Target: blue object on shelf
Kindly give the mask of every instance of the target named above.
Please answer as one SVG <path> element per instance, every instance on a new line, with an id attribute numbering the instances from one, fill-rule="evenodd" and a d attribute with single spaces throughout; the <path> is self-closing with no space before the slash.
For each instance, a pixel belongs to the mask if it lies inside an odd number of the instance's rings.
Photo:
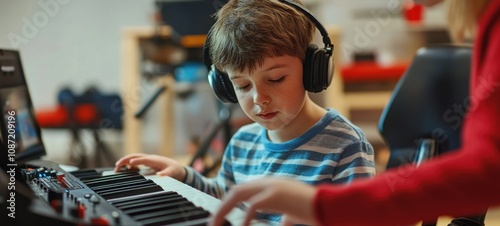
<path id="1" fill-rule="evenodd" d="M 178 67 L 174 70 L 174 75 L 175 79 L 177 82 L 181 82 L 196 83 L 202 81 L 207 81 L 207 74 L 208 72 L 205 65 L 203 63 L 199 62 L 187 62 L 182 65 Z"/>

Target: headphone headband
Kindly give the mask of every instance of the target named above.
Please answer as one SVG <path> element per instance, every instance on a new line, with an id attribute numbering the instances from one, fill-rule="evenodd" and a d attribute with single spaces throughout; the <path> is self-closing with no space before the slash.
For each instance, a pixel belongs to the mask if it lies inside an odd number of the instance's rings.
<path id="1" fill-rule="evenodd" d="M 314 23 L 316 27 L 320 32 L 323 38 L 323 42 L 327 47 L 332 45 L 330 39 L 326 30 L 316 17 L 307 9 L 300 5 L 293 2 L 289 0 L 277 0 L 283 3 L 293 7 L 297 10 L 301 12 L 306 16 Z"/>
<path id="2" fill-rule="evenodd" d="M 277 0 L 299 11 L 309 19 L 321 33 L 323 42 L 325 46 L 324 48 L 319 48 L 315 45 L 311 44 L 307 47 L 305 57 L 303 64 L 303 80 L 305 90 L 312 92 L 319 92 L 327 88 L 330 84 L 334 68 L 332 59 L 334 46 L 333 46 L 326 30 L 320 22 L 304 7 L 290 0 Z M 223 102 L 237 103 L 238 101 L 234 88 L 226 73 L 219 70 L 214 66 L 210 55 L 210 50 L 209 46 L 212 33 L 213 25 L 207 33 L 206 39 L 203 48 L 203 60 L 209 71 L 208 76 L 208 80 L 217 98 Z"/>

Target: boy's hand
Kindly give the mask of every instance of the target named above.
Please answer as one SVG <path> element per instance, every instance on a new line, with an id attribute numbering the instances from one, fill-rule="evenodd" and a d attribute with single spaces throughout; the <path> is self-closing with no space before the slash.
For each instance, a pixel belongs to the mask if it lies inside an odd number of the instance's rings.
<path id="1" fill-rule="evenodd" d="M 145 165 L 156 171 L 156 175 L 163 176 L 169 176 L 179 181 L 183 182 L 186 176 L 186 172 L 184 169 L 184 167 L 174 160 L 169 158 L 157 155 L 147 154 L 137 153 L 139 154 L 131 154 L 123 157 L 116 162 L 114 171 L 118 172 L 122 166 L 136 167 L 140 165 Z"/>

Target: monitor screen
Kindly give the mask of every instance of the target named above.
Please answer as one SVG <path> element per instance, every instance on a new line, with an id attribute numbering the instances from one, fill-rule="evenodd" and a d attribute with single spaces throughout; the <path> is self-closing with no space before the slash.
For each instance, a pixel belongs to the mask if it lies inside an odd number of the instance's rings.
<path id="1" fill-rule="evenodd" d="M 1 141 L 3 153 L 1 153 L 0 160 L 3 168 L 41 157 L 46 154 L 41 138 L 40 127 L 38 126 L 22 67 L 19 53 L 17 51 L 0 49 L 0 112 L 1 116 L 0 121 L 0 129 Z"/>
<path id="2" fill-rule="evenodd" d="M 222 6 L 228 2 L 228 0 L 157 0 L 156 4 L 160 11 L 164 23 L 171 26 L 175 32 L 177 32 L 180 36 L 193 35 L 202 35 L 206 34 L 215 22 L 214 18 L 212 17 L 214 13 L 218 11 Z"/>

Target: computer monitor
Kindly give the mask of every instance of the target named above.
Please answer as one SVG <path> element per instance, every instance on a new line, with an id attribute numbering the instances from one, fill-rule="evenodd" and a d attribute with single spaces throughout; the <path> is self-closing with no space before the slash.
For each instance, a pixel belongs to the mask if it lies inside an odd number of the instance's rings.
<path id="1" fill-rule="evenodd" d="M 215 22 L 215 19 L 211 16 L 229 1 L 227 0 L 157 0 L 156 4 L 161 14 L 163 20 L 166 24 L 171 26 L 175 32 L 177 32 L 180 36 L 193 35 L 205 35 Z"/>
<path id="2" fill-rule="evenodd" d="M 15 50 L 6 50 L 0 49 L 0 112 L 1 116 L 0 121 L 0 132 L 2 151 L 0 158 L 2 168 L 5 169 L 24 162 L 28 160 L 36 159 L 46 154 L 46 152 L 42 141 L 40 128 L 37 122 L 23 70 L 19 52 Z"/>

